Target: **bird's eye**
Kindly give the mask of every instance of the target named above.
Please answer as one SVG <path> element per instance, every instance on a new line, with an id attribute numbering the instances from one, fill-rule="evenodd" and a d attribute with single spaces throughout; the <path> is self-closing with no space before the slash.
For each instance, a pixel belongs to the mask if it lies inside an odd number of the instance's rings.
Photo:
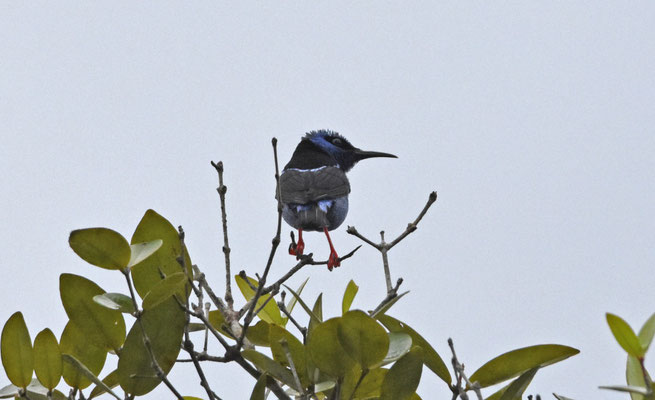
<path id="1" fill-rule="evenodd" d="M 344 143 L 343 142 L 340 138 L 333 138 L 332 140 L 332 144 L 336 146 L 340 146 Z"/>

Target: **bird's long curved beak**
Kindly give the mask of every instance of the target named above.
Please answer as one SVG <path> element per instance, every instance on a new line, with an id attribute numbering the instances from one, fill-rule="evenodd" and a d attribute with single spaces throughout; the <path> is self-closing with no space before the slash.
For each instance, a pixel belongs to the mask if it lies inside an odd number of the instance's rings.
<path id="1" fill-rule="evenodd" d="M 389 153 L 380 152 L 372 151 L 365 151 L 360 149 L 356 149 L 354 152 L 355 155 L 357 160 L 361 160 L 369 158 L 380 157 L 394 158 L 398 158 L 397 156 Z"/>

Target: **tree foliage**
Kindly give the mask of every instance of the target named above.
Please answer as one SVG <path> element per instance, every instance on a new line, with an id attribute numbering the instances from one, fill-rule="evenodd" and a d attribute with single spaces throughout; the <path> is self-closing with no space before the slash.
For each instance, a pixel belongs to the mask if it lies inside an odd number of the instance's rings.
<path id="1" fill-rule="evenodd" d="M 450 368 L 426 337 L 389 312 L 392 306 L 408 292 L 398 293 L 402 279 L 392 286 L 386 252 L 411 233 L 436 198 L 434 191 L 418 218 L 394 241 L 375 244 L 350 226 L 348 232 L 377 248 L 383 255 L 387 285 L 386 296 L 373 310 L 352 309 L 359 287 L 351 280 L 342 295 L 342 315 L 324 316 L 321 293 L 312 304 L 303 292 L 306 281 L 296 290 L 283 286 L 288 279 L 307 265 L 325 264 L 309 255 L 301 256 L 289 272 L 267 285 L 268 273 L 280 239 L 280 219 L 267 265 L 255 278 L 242 271 L 234 276 L 230 273 L 222 163 L 213 164 L 218 171 L 224 230 L 227 280 L 225 297 L 217 296 L 199 268 L 192 263 L 184 242 L 184 231 L 153 210 L 146 211 L 129 241 L 119 233 L 107 228 L 78 229 L 71 233 L 68 244 L 88 264 L 123 274 L 126 286 L 122 293 L 107 293 L 101 286 L 82 276 L 62 273 L 59 284 L 62 303 L 69 320 L 59 339 L 47 328 L 40 332 L 33 343 L 21 312 L 14 313 L 3 327 L 1 340 L 2 363 L 11 384 L 0 390 L 0 398 L 17 397 L 63 399 L 109 397 L 129 399 L 145 395 L 163 382 L 177 399 L 193 399 L 180 393 L 166 376 L 179 360 L 181 350 L 193 362 L 208 400 L 219 398 L 212 387 L 220 387 L 220 382 L 208 381 L 203 371 L 211 364 L 220 369 L 235 364 L 254 378 L 250 399 L 261 400 L 272 396 L 283 399 L 420 399 L 416 391 L 421 379 L 430 375 L 443 384 L 444 392 L 465 398 L 470 391 L 482 399 L 481 389 L 507 381 L 506 386 L 486 398 L 497 400 L 520 399 L 539 369 L 577 354 L 578 350 L 564 345 L 542 344 L 514 350 L 498 355 L 468 376 L 456 356 L 451 342 Z M 652 399 L 651 381 L 646 372 L 640 374 L 643 358 L 655 332 L 655 319 L 651 318 L 637 336 L 621 318 L 608 314 L 608 322 L 618 342 L 628 353 L 628 387 L 613 389 L 630 391 L 635 400 Z M 224 354 L 210 355 L 203 341 L 194 340 L 189 333 L 201 331 L 222 345 Z M 236 308 L 231 290 L 234 281 L 246 302 Z M 117 369 L 102 374 L 107 357 L 117 357 Z M 207 297 L 214 309 L 202 307 Z M 354 251 L 340 259 L 351 257 Z"/>

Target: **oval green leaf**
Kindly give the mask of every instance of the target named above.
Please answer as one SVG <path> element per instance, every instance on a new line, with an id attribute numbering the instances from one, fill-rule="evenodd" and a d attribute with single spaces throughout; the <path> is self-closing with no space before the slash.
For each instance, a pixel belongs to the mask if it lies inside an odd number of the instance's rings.
<path id="1" fill-rule="evenodd" d="M 389 338 L 385 329 L 375 320 L 360 310 L 346 312 L 342 317 L 338 326 L 338 337 L 341 344 L 349 356 L 353 359 L 365 370 L 381 363 L 388 352 L 389 348 Z"/>
<path id="2" fill-rule="evenodd" d="M 636 386 L 644 388 L 646 387 L 646 385 L 640 363 L 636 357 L 628 355 L 627 357 L 626 374 L 626 382 L 628 386 Z M 632 400 L 644 400 L 644 396 L 634 393 L 630 393 Z"/>
<path id="3" fill-rule="evenodd" d="M 353 367 L 355 362 L 348 354 L 342 346 L 339 340 L 338 333 L 341 318 L 332 318 L 316 326 L 309 336 L 307 348 L 314 365 L 324 372 L 336 378 L 343 378 Z"/>
<path id="4" fill-rule="evenodd" d="M 159 239 L 163 242 L 160 248 L 151 255 L 133 266 L 131 270 L 134 286 L 140 297 L 144 298 L 153 287 L 161 281 L 160 270 L 166 277 L 182 270 L 178 260 L 182 250 L 177 230 L 170 222 L 153 210 L 147 210 L 137 227 L 131 239 L 132 244 L 154 241 Z M 192 276 L 191 258 L 185 248 L 185 262 L 188 276 Z"/>
<path id="5" fill-rule="evenodd" d="M 127 266 L 130 268 L 138 264 L 149 257 L 153 254 L 162 246 L 163 242 L 161 239 L 157 239 L 151 241 L 133 244 L 130 245 L 131 252 L 131 256 Z"/>
<path id="6" fill-rule="evenodd" d="M 381 368 L 377 368 L 372 370 L 368 372 L 359 385 L 356 390 L 353 398 L 358 399 L 365 399 L 376 398 L 380 396 L 381 388 L 385 377 L 389 370 Z"/>
<path id="7" fill-rule="evenodd" d="M 135 310 L 131 297 L 129 297 L 121 293 L 105 293 L 103 294 L 96 295 L 93 297 L 93 301 L 102 306 L 111 310 L 116 310 L 122 313 L 133 314 Z"/>
<path id="8" fill-rule="evenodd" d="M 69 244 L 76 254 L 89 263 L 99 267 L 112 270 L 123 269 L 128 265 L 131 252 L 130 247 L 126 239 L 119 233 L 110 229 L 104 228 L 89 228 L 72 231 L 69 237 Z"/>
<path id="9" fill-rule="evenodd" d="M 619 344 L 628 354 L 639 358 L 644 356 L 645 352 L 645 348 L 643 348 L 639 339 L 627 322 L 618 316 L 607 312 L 606 316 L 607 322 L 613 335 Z"/>
<path id="10" fill-rule="evenodd" d="M 638 336 L 641 346 L 646 353 L 650 345 L 655 334 L 655 314 L 654 312 L 644 324 L 640 330 Z"/>
<path id="11" fill-rule="evenodd" d="M 278 306 L 274 299 L 267 300 L 271 297 L 270 293 L 259 297 L 257 302 L 256 309 L 260 308 L 264 305 L 258 315 L 263 320 L 269 323 L 283 326 L 287 323 L 282 317 Z M 247 276 L 248 282 L 239 275 L 235 275 L 235 279 L 238 286 L 245 299 L 249 301 L 257 294 L 253 288 L 258 288 L 258 281 Z"/>
<path id="12" fill-rule="evenodd" d="M 57 340 L 51 330 L 46 328 L 39 333 L 35 338 L 34 343 L 34 368 L 36 376 L 43 386 L 50 390 L 54 389 L 60 381 L 62 370 L 62 359 L 61 354 Z"/>
<path id="13" fill-rule="evenodd" d="M 179 294 L 179 300 L 182 301 L 185 296 L 185 285 L 187 282 L 187 275 L 181 271 L 168 276 L 153 287 L 143 300 L 143 309 L 147 310 L 155 307 L 175 294 Z"/>
<path id="14" fill-rule="evenodd" d="M 60 279 L 60 295 L 65 310 L 69 318 L 88 336 L 88 340 L 103 348 L 118 351 L 124 342 L 126 329 L 122 314 L 118 311 L 108 309 L 100 305 L 93 300 L 94 296 L 106 293 L 103 289 L 93 282 L 81 276 L 70 274 L 61 274 Z"/>
<path id="15" fill-rule="evenodd" d="M 137 396 L 141 396 L 149 392 L 161 383 L 152 366 L 152 360 L 144 344 L 142 326 L 149 340 L 156 359 L 165 374 L 169 372 L 173 366 L 180 351 L 186 318 L 175 299 L 170 298 L 159 305 L 151 309 L 143 311 L 141 315 L 141 324 L 135 323 L 130 330 L 120 353 L 117 370 L 119 382 L 124 391 Z"/>
<path id="16" fill-rule="evenodd" d="M 546 366 L 561 361 L 579 353 L 579 350 L 566 346 L 554 344 L 543 344 L 517 349 L 503 354 L 489 361 L 472 374 L 468 379 L 472 382 L 478 382 L 482 388 L 487 387 L 502 382 L 520 375 L 533 368 Z"/>
<path id="17" fill-rule="evenodd" d="M 90 341 L 88 335 L 77 326 L 73 321 L 69 321 L 65 327 L 60 339 L 60 343 L 59 347 L 62 354 L 68 354 L 73 356 L 84 365 L 95 375 L 99 374 L 105 362 L 107 353 L 106 350 L 96 345 Z M 82 389 L 87 387 L 91 384 L 91 380 L 76 368 L 68 363 L 64 363 L 62 367 L 62 375 L 66 383 L 73 388 Z"/>
<path id="18" fill-rule="evenodd" d="M 422 348 L 425 365 L 446 383 L 450 385 L 452 379 L 448 368 L 434 348 L 419 334 L 408 325 L 392 317 L 385 314 L 380 314 L 375 317 L 391 332 L 400 332 L 408 334 L 412 339 L 413 346 L 418 346 Z"/>
<path id="19" fill-rule="evenodd" d="M 267 356 L 254 350 L 249 349 L 240 352 L 244 359 L 250 361 L 263 371 L 290 387 L 295 387 L 296 385 L 291 371 L 281 365 Z"/>
<path id="20" fill-rule="evenodd" d="M 386 365 L 395 361 L 399 359 L 410 351 L 412 346 L 412 341 L 411 336 L 403 332 L 391 332 L 388 334 L 389 338 L 389 349 L 387 353 L 382 362 L 382 365 Z"/>
<path id="21" fill-rule="evenodd" d="M 260 319 L 255 325 L 249 327 L 246 334 L 247 339 L 253 344 L 257 346 L 270 347 L 269 336 L 269 331 L 271 326 L 275 326 L 274 324 L 270 324 Z"/>
<path id="22" fill-rule="evenodd" d="M 285 329 L 276 325 L 270 325 L 269 330 L 269 341 L 273 358 L 282 365 L 290 367 L 287 354 L 281 341 L 286 341 L 286 346 L 302 385 L 305 387 L 310 384 L 309 378 L 307 373 L 307 369 L 305 349 L 303 345 L 298 339 Z"/>
<path id="23" fill-rule="evenodd" d="M 349 311 L 353 301 L 357 293 L 359 288 L 351 278 L 348 284 L 344 293 L 342 301 L 342 315 Z"/>
<path id="24" fill-rule="evenodd" d="M 411 351 L 394 363 L 384 378 L 381 389 L 380 400 L 402 400 L 411 399 L 415 392 L 421 378 L 423 362 L 421 347 L 414 346 Z"/>
<path id="25" fill-rule="evenodd" d="M 0 343 L 2 363 L 9 380 L 15 385 L 22 388 L 26 388 L 31 383 L 34 363 L 34 358 L 32 344 L 27 327 L 21 312 L 16 312 L 8 319 L 3 328 Z"/>

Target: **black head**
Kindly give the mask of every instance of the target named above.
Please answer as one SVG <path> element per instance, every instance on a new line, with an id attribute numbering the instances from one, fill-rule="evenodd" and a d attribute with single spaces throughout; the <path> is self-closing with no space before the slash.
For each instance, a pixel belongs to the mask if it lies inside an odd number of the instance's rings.
<path id="1" fill-rule="evenodd" d="M 371 151 L 365 151 L 355 147 L 345 138 L 336 132 L 328 130 L 320 130 L 308 132 L 302 140 L 309 141 L 315 145 L 321 150 L 336 160 L 340 168 L 347 172 L 359 161 L 367 158 L 382 157 L 398 158 L 395 155 L 387 153 Z"/>

